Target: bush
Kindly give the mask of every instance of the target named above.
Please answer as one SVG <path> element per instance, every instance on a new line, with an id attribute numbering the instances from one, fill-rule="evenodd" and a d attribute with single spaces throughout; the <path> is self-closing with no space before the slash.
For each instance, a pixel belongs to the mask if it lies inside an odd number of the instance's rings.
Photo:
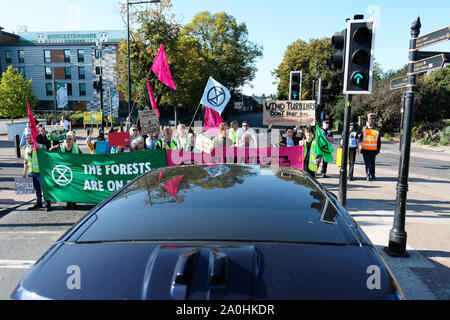
<path id="1" fill-rule="evenodd" d="M 440 144 L 443 146 L 447 146 L 449 143 L 449 138 L 447 137 L 443 137 L 442 139 L 441 137 Z"/>
<path id="2" fill-rule="evenodd" d="M 393 139 L 393 138 L 389 133 L 385 133 L 383 137 L 386 141 L 387 140 L 392 141 Z"/>
<path id="3" fill-rule="evenodd" d="M 432 147 L 435 147 L 439 144 L 435 141 L 434 141 L 430 143 L 431 148 Z"/>
<path id="4" fill-rule="evenodd" d="M 83 112 L 79 111 L 78 111 L 74 113 L 67 119 L 71 122 L 72 126 L 72 127 L 77 126 L 82 126 L 83 124 L 84 115 Z"/>
<path id="5" fill-rule="evenodd" d="M 420 140 L 420 144 L 423 145 L 429 145 L 431 143 L 431 139 L 429 138 L 423 138 Z"/>

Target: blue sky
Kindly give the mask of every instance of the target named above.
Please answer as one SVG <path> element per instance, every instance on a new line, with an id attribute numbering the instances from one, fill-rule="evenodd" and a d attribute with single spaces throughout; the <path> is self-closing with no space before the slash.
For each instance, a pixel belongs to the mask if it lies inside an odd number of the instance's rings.
<path id="1" fill-rule="evenodd" d="M 201 11 L 219 12 L 224 11 L 236 17 L 237 21 L 246 23 L 250 39 L 264 47 L 264 55 L 257 63 L 258 72 L 251 86 L 246 86 L 243 91 L 248 94 L 276 93 L 276 87 L 271 72 L 280 64 L 287 46 L 299 38 L 306 41 L 312 38 L 328 37 L 345 28 L 345 18 L 352 18 L 355 13 L 364 14 L 366 18 L 374 18 L 380 23 L 376 35 L 375 58 L 385 70 L 400 68 L 407 63 L 411 22 L 420 15 L 422 22 L 422 34 L 450 25 L 450 0 L 424 0 L 342 1 L 280 0 L 276 1 L 256 0 L 172 0 L 172 10 L 183 24 L 190 22 L 194 15 Z M 29 31 L 108 30 L 125 28 L 125 26 L 120 16 L 119 0 L 21 0 L 20 2 L 14 1 L 3 2 L 0 14 L 0 26 L 11 32 L 18 26 L 27 25 Z M 425 49 L 431 51 L 450 51 L 450 41 Z"/>

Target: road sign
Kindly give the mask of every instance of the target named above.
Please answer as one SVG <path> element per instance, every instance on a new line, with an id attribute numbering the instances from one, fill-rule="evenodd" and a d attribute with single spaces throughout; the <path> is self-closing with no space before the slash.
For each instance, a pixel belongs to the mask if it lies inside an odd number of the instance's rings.
<path id="1" fill-rule="evenodd" d="M 408 81 L 408 77 L 407 76 L 403 76 L 405 77 L 402 77 L 391 80 L 390 87 L 391 90 L 394 90 L 403 88 L 407 86 Z"/>
<path id="2" fill-rule="evenodd" d="M 416 53 L 416 61 L 421 60 L 435 56 L 441 54 L 443 54 L 445 58 L 445 62 L 450 62 L 450 52 L 445 52 L 427 51 L 419 51 L 417 52 Z"/>
<path id="3" fill-rule="evenodd" d="M 420 60 L 414 63 L 413 74 L 419 73 L 423 73 L 434 69 L 442 68 L 444 65 L 445 59 L 444 54 L 441 54 L 428 58 Z"/>
<path id="4" fill-rule="evenodd" d="M 418 38 L 417 37 L 416 44 L 416 49 L 420 49 L 429 46 L 433 45 L 437 43 L 450 40 L 450 26 L 443 28 L 433 32 L 429 33 Z"/>

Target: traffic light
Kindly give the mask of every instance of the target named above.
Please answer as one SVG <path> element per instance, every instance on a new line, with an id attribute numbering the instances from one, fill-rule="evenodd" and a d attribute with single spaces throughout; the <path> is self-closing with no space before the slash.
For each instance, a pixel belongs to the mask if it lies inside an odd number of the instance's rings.
<path id="1" fill-rule="evenodd" d="M 345 51 L 346 45 L 347 29 L 343 29 L 340 33 L 333 36 L 331 41 L 333 49 L 336 50 L 335 54 L 328 58 L 327 63 L 329 69 L 334 71 L 334 74 L 343 74 L 345 67 Z"/>
<path id="2" fill-rule="evenodd" d="M 318 85 L 317 104 L 317 105 L 321 106 L 324 103 L 328 102 L 328 100 L 327 95 L 329 94 L 329 90 L 325 88 L 328 87 L 328 81 L 321 78 L 319 78 Z"/>
<path id="3" fill-rule="evenodd" d="M 289 94 L 290 100 L 301 100 L 301 90 L 302 76 L 302 72 L 300 71 L 291 71 L 290 76 L 290 85 Z"/>
<path id="4" fill-rule="evenodd" d="M 99 79 L 99 81 L 94 81 L 93 84 L 93 88 L 99 92 L 102 92 L 103 91 L 102 78 L 101 76 Z"/>
<path id="5" fill-rule="evenodd" d="M 372 88 L 373 64 L 373 52 L 375 35 L 374 28 L 374 22 L 371 20 L 362 20 L 356 19 L 347 21 L 347 26 L 346 59 L 344 77 L 344 94 L 371 94 Z"/>

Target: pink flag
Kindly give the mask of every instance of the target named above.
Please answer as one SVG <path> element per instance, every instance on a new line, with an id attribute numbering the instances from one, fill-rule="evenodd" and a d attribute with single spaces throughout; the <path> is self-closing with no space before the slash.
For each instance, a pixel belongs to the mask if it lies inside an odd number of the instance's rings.
<path id="1" fill-rule="evenodd" d="M 169 181 L 164 187 L 172 196 L 176 197 L 180 182 L 183 177 L 183 175 L 180 176 Z"/>
<path id="2" fill-rule="evenodd" d="M 34 120 L 34 118 L 30 108 L 28 100 L 27 101 L 28 113 L 30 125 L 30 128 L 34 144 L 33 150 L 36 150 L 37 147 L 36 138 L 39 134 L 37 126 Z"/>
<path id="3" fill-rule="evenodd" d="M 157 75 L 159 80 L 171 88 L 175 90 L 177 90 L 174 83 L 166 57 L 165 51 L 163 46 L 162 44 L 152 66 L 151 70 Z"/>
<path id="4" fill-rule="evenodd" d="M 208 107 L 206 107 L 205 117 L 204 128 L 207 132 L 213 135 L 217 135 L 217 130 L 220 124 L 223 123 L 223 119 L 221 118 L 220 114 L 213 109 Z"/>
<path id="5" fill-rule="evenodd" d="M 147 78 L 147 85 L 150 101 L 151 101 L 152 109 L 156 110 L 158 114 L 158 118 L 160 117 L 160 113 L 156 103 L 156 101 L 151 88 L 150 83 L 149 85 L 149 81 Z"/>
<path id="6" fill-rule="evenodd" d="M 164 175 L 164 171 L 162 172 L 160 172 L 158 182 L 161 182 L 162 176 Z"/>

